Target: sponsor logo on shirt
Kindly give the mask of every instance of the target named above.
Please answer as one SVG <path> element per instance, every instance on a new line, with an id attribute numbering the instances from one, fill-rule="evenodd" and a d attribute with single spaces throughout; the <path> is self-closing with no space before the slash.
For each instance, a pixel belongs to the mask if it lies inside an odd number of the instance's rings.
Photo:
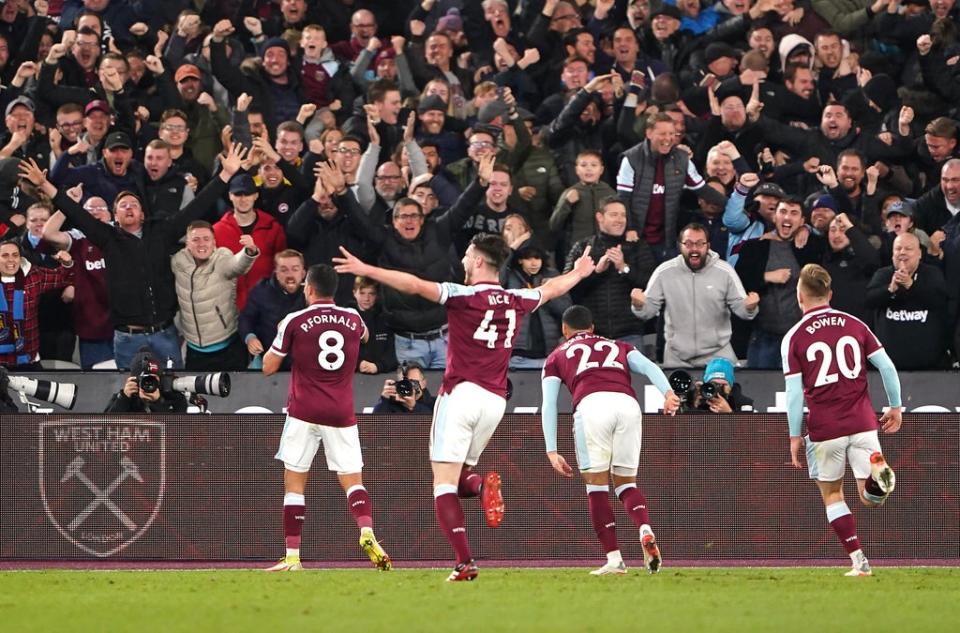
<path id="1" fill-rule="evenodd" d="M 908 310 L 893 310 L 888 308 L 886 312 L 886 317 L 888 320 L 910 322 L 916 322 L 925 323 L 927 320 L 928 310 L 916 310 L 912 311 Z"/>

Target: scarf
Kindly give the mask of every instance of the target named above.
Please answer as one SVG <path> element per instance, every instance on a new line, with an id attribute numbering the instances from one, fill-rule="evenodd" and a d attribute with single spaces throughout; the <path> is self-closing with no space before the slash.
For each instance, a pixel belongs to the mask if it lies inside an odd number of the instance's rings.
<path id="1" fill-rule="evenodd" d="M 8 304 L 5 291 L 0 284 L 0 353 L 7 354 L 16 354 L 16 364 L 25 364 L 30 362 L 30 357 L 24 353 L 25 343 L 23 336 L 24 331 L 25 307 L 25 273 L 19 269 L 14 278 L 14 288 L 12 309 Z"/>

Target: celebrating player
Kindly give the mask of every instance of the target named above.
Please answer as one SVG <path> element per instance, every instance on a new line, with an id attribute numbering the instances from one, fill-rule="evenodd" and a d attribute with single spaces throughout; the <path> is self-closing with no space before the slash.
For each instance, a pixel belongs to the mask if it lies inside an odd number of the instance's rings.
<path id="1" fill-rule="evenodd" d="M 631 384 L 631 372 L 644 374 L 665 396 L 664 412 L 674 416 L 680 403 L 662 370 L 631 345 L 594 334 L 593 316 L 587 307 L 575 305 L 564 311 L 561 329 L 566 340 L 547 357 L 542 374 L 542 423 L 548 459 L 556 471 L 566 477 L 572 477 L 572 469 L 557 451 L 557 398 L 562 382 L 573 393 L 574 431 L 577 461 L 587 490 L 590 514 L 595 531 L 607 554 L 607 563 L 590 573 L 594 575 L 621 574 L 627 573 L 617 541 L 614 515 L 609 500 L 609 477 L 613 478 L 616 493 L 627 513 L 639 529 L 645 564 L 650 573 L 657 573 L 663 560 L 651 527 L 646 498 L 636 484 L 641 444 L 641 411 Z"/>
<path id="2" fill-rule="evenodd" d="M 852 560 L 852 568 L 846 576 L 870 576 L 871 569 L 857 536 L 854 518 L 845 502 L 842 487 L 847 460 L 856 478 L 860 499 L 868 507 L 880 507 L 894 488 L 895 476 L 882 454 L 878 438 L 878 423 L 869 397 L 865 358 L 879 369 L 890 407 L 879 420 L 884 433 L 896 433 L 902 424 L 900 386 L 897 371 L 888 355 L 869 328 L 855 317 L 830 307 L 831 277 L 825 269 L 815 264 L 808 264 L 801 270 L 796 295 L 804 316 L 784 337 L 781 349 L 785 377 L 792 466 L 801 469 L 800 452 L 805 440 L 809 477 L 816 480 L 825 506 L 828 520 Z M 808 437 L 801 437 L 804 395 L 809 409 L 807 420 Z"/>
<path id="3" fill-rule="evenodd" d="M 329 265 L 314 265 L 308 270 L 304 292 L 308 307 L 288 315 L 279 323 L 276 337 L 263 360 L 262 372 L 268 376 L 278 371 L 285 356 L 292 354 L 288 412 L 276 458 L 284 462 L 284 509 L 283 520 L 287 555 L 267 571 L 296 571 L 302 569 L 299 552 L 305 515 L 305 488 L 313 459 L 322 443 L 329 470 L 336 472 L 347 497 L 348 506 L 360 530 L 360 546 L 377 568 L 386 571 L 392 568 L 391 560 L 374 536 L 371 502 L 362 480 L 361 472 L 363 464 L 354 410 L 352 380 L 361 342 L 366 342 L 369 332 L 355 309 L 336 306 L 333 301 L 338 281 L 337 273 Z"/>
<path id="4" fill-rule="evenodd" d="M 498 282 L 498 272 L 507 255 L 506 245 L 499 236 L 481 234 L 473 238 L 462 260 L 467 285 L 426 281 L 404 272 L 367 265 L 342 248 L 343 258 L 334 258 L 337 271 L 371 278 L 409 294 L 415 294 L 447 306 L 449 342 L 446 366 L 439 396 L 435 404 L 430 441 L 436 518 L 456 554 L 456 566 L 447 581 L 473 580 L 479 574 L 468 543 L 460 497 L 475 497 L 482 492 L 481 501 L 488 525 L 495 528 L 502 521 L 504 508 L 499 474 L 492 472 L 482 479 L 473 469 L 504 413 L 507 372 L 513 339 L 523 317 L 544 303 L 567 292 L 582 279 L 592 274 L 594 266 L 587 249 L 568 273 L 550 279 L 536 289 L 503 289 Z"/>

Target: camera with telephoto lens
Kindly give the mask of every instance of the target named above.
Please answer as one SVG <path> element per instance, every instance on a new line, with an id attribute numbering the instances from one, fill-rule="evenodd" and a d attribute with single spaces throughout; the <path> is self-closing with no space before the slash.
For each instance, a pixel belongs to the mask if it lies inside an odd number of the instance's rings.
<path id="1" fill-rule="evenodd" d="M 718 396 L 725 397 L 718 384 L 709 381 L 698 384 L 692 378 L 689 373 L 683 370 L 676 370 L 667 378 L 673 391 L 680 398 L 683 411 L 709 410 L 708 401 Z"/>
<path id="2" fill-rule="evenodd" d="M 6 406 L 0 410 L 16 411 L 16 406 L 12 401 L 7 393 L 7 389 L 21 393 L 21 399 L 28 397 L 33 397 L 59 406 L 65 409 L 71 409 L 75 406 L 77 394 L 77 385 L 72 383 L 65 383 L 31 378 L 23 376 L 9 375 L 4 367 L 0 366 L 0 398 Z"/>
<path id="3" fill-rule="evenodd" d="M 136 376 L 139 389 L 145 393 L 150 394 L 159 391 L 163 393 L 179 392 L 226 397 L 230 395 L 231 387 L 230 375 L 225 372 L 218 372 L 193 376 L 178 377 L 170 368 L 162 369 L 159 363 L 153 358 L 149 356 L 143 356 Z"/>
<path id="4" fill-rule="evenodd" d="M 399 397 L 410 397 L 415 395 L 420 389 L 419 381 L 410 380 L 407 376 L 409 368 L 406 362 L 403 362 L 398 371 L 398 379 L 395 383 L 394 387 Z"/>

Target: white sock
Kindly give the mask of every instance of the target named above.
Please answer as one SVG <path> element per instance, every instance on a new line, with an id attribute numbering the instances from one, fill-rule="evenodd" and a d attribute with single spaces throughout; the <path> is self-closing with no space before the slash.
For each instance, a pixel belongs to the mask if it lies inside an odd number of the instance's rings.
<path id="1" fill-rule="evenodd" d="M 865 559 L 865 556 L 861 548 L 850 553 L 849 555 L 853 563 L 856 564 L 862 559 Z"/>
<path id="2" fill-rule="evenodd" d="M 299 548 L 295 549 L 291 548 L 287 548 L 286 551 L 286 557 L 289 558 L 293 557 L 298 558 L 299 558 L 300 552 Z"/>
<path id="3" fill-rule="evenodd" d="M 606 554 L 608 562 L 608 564 L 617 565 L 623 562 L 621 553 L 619 549 L 618 550 L 614 550 Z"/>
<path id="4" fill-rule="evenodd" d="M 652 527 L 648 524 L 644 524 L 640 526 L 639 531 L 642 537 L 648 534 L 653 535 Z"/>

